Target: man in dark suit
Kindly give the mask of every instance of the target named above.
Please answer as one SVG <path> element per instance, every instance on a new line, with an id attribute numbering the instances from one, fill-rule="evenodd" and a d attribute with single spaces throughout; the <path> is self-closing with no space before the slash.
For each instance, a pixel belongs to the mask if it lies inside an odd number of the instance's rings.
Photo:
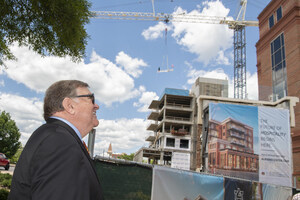
<path id="1" fill-rule="evenodd" d="M 75 80 L 65 80 L 56 82 L 47 89 L 44 100 L 44 118 L 47 122 L 40 127 L 32 134 L 24 148 L 15 169 L 12 181 L 9 199 L 14 200 L 61 200 L 96 200 L 103 199 L 101 187 L 92 161 L 81 139 L 86 136 L 94 127 L 98 126 L 99 122 L 96 115 L 96 111 L 100 108 L 95 102 L 93 94 L 89 91 L 87 83 Z"/>

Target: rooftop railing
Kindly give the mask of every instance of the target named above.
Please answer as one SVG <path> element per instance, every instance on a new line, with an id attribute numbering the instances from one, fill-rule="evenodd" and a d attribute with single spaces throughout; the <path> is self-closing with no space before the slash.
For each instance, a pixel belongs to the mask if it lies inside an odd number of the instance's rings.
<path id="1" fill-rule="evenodd" d="M 179 108 L 191 108 L 191 106 L 190 105 L 186 105 L 173 103 L 168 103 L 165 105 Z"/>
<path id="2" fill-rule="evenodd" d="M 187 121 L 190 122 L 191 121 L 190 118 L 178 117 L 166 116 L 166 119 L 171 120 L 183 121 Z"/>

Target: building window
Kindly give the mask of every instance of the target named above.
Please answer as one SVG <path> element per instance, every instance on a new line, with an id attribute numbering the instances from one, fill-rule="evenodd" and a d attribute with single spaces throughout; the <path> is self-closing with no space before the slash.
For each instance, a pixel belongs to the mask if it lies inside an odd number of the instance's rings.
<path id="1" fill-rule="evenodd" d="M 269 19 L 269 28 L 272 28 L 274 25 L 274 19 L 273 14 Z"/>
<path id="2" fill-rule="evenodd" d="M 220 160 L 220 168 L 224 168 L 224 166 L 226 166 L 225 160 L 225 156 L 226 155 L 222 154 L 219 156 L 221 157 Z"/>
<path id="3" fill-rule="evenodd" d="M 162 139 L 158 139 L 156 142 L 156 147 L 158 148 L 160 145 L 161 141 L 160 140 Z"/>
<path id="4" fill-rule="evenodd" d="M 240 166 L 240 156 L 237 156 L 236 159 L 236 168 L 238 168 L 239 170 Z"/>
<path id="5" fill-rule="evenodd" d="M 233 156 L 230 154 L 228 157 L 228 165 L 231 169 L 233 166 L 233 161 L 232 163 L 233 159 Z"/>
<path id="6" fill-rule="evenodd" d="M 173 138 L 167 138 L 166 141 L 166 146 L 169 147 L 175 147 L 175 139 Z"/>
<path id="7" fill-rule="evenodd" d="M 181 139 L 180 142 L 180 148 L 188 149 L 189 147 L 189 140 L 183 139 Z"/>
<path id="8" fill-rule="evenodd" d="M 216 144 L 214 143 L 215 144 L 210 144 L 210 149 L 215 149 L 216 148 Z"/>
<path id="9" fill-rule="evenodd" d="M 280 34 L 271 44 L 271 51 L 272 69 L 273 95 L 275 96 L 274 100 L 280 99 L 281 98 L 287 95 L 287 87 L 286 68 L 285 55 L 284 38 L 283 34 Z"/>
<path id="10" fill-rule="evenodd" d="M 276 12 L 277 14 L 277 23 L 282 17 L 282 9 L 283 8 L 279 7 Z"/>

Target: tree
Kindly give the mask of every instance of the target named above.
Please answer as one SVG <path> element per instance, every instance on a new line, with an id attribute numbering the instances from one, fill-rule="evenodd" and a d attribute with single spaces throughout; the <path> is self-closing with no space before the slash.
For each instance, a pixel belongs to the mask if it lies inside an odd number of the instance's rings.
<path id="1" fill-rule="evenodd" d="M 15 42 L 20 46 L 27 46 L 34 51 L 44 56 L 47 55 L 53 55 L 62 57 L 67 55 L 71 56 L 73 61 L 79 61 L 84 56 L 88 35 L 84 26 L 89 22 L 89 18 L 93 15 L 89 10 L 91 4 L 86 0 L 61 0 L 57 1 L 49 0 L 4 0 L 0 2 L 0 16 L 1 20 L 0 25 L 0 65 L 4 65 L 3 61 L 6 60 L 16 59 L 8 47 Z"/>
<path id="2" fill-rule="evenodd" d="M 14 155 L 14 156 L 11 157 L 10 160 L 11 163 L 17 163 L 18 160 L 23 150 L 22 144 L 17 151 Z"/>
<path id="3" fill-rule="evenodd" d="M 128 160 L 133 161 L 134 155 L 134 153 L 129 154 L 131 155 L 123 154 L 119 156 L 118 157 L 118 158 Z"/>
<path id="4" fill-rule="evenodd" d="M 3 111 L 0 115 L 0 152 L 5 154 L 8 158 L 10 158 L 15 155 L 15 154 L 19 148 L 20 148 L 21 144 L 19 141 L 20 135 L 21 135 L 18 128 L 17 127 L 15 121 L 11 119 L 10 114 Z"/>

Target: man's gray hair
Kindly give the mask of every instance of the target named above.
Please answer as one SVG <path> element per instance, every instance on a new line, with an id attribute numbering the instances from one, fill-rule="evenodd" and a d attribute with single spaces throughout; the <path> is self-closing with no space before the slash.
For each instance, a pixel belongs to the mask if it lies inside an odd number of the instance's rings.
<path id="1" fill-rule="evenodd" d="M 90 86 L 86 83 L 78 80 L 63 80 L 56 82 L 49 87 L 46 91 L 44 99 L 44 119 L 46 120 L 50 117 L 55 113 L 64 110 L 62 103 L 65 98 L 68 97 L 73 97 L 77 95 L 76 93 L 76 89 L 80 87 L 88 87 Z"/>

